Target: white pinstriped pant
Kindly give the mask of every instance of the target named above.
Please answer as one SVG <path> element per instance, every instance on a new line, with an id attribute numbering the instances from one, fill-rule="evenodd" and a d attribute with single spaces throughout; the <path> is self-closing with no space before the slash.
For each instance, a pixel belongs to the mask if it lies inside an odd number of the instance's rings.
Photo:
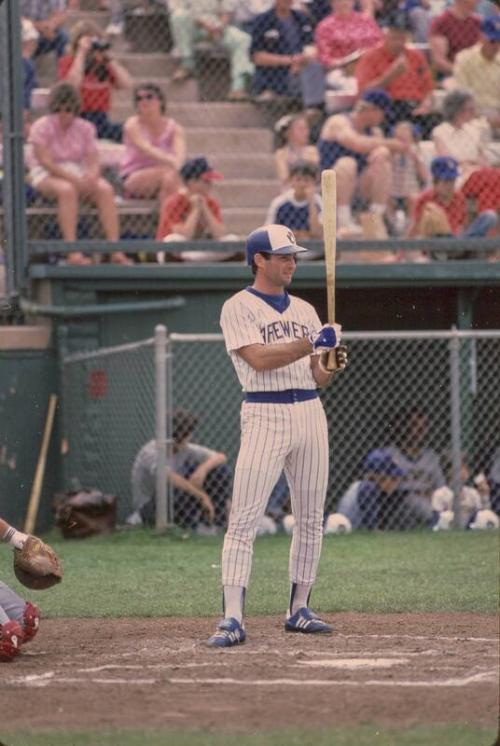
<path id="1" fill-rule="evenodd" d="M 292 583 L 314 584 L 321 550 L 324 506 L 328 479 L 329 448 L 326 416 L 320 398 L 292 404 L 243 402 L 241 413 L 241 443 L 235 471 L 232 506 L 222 554 L 222 585 L 248 586 L 250 575 L 254 541 L 258 525 L 264 513 L 271 492 L 284 468 L 289 486 L 292 510 L 295 520 L 289 560 L 289 575 Z"/>

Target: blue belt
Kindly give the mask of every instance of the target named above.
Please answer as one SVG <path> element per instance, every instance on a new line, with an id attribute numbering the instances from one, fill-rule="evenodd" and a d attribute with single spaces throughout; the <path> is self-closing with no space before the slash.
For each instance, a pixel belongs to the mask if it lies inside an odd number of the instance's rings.
<path id="1" fill-rule="evenodd" d="M 288 390 L 280 391 L 258 392 L 246 392 L 245 397 L 245 401 L 252 403 L 282 403 L 291 404 L 314 399 L 318 397 L 318 392 L 314 389 L 290 389 Z"/>

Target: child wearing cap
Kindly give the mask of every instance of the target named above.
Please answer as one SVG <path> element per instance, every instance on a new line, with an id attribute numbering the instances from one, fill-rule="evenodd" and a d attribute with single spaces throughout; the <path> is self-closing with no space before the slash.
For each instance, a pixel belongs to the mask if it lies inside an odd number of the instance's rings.
<path id="1" fill-rule="evenodd" d="M 494 210 L 486 210 L 478 214 L 466 229 L 467 215 L 467 208 L 465 195 L 462 191 L 456 189 L 455 183 L 459 173 L 457 161 L 452 157 L 440 156 L 431 161 L 431 172 L 433 180 L 433 187 L 420 194 L 415 205 L 412 222 L 409 232 L 410 237 L 429 238 L 444 236 L 485 237 L 497 224 L 498 218 Z M 433 252 L 433 257 L 440 260 L 447 258 L 445 253 L 442 257 L 440 252 Z"/>
<path id="2" fill-rule="evenodd" d="M 266 224 L 277 224 L 284 225 L 293 230 L 298 240 L 302 240 L 310 238 L 320 238 L 322 234 L 321 214 L 322 210 L 322 200 L 316 189 L 318 171 L 315 165 L 304 161 L 300 161 L 290 166 L 290 189 L 277 197 L 271 202 L 266 219 Z"/>
<path id="3" fill-rule="evenodd" d="M 211 195 L 212 183 L 223 179 L 223 175 L 215 171 L 204 157 L 197 157 L 186 160 L 179 172 L 185 185 L 164 201 L 161 213 L 157 233 L 157 240 L 167 242 L 190 241 L 198 239 L 229 240 L 237 240 L 237 236 L 225 235 L 220 203 Z M 193 260 L 217 261 L 231 258 L 228 252 L 212 252 L 190 251 L 176 254 L 170 251 L 168 257 L 174 261 Z M 160 252 L 159 257 L 160 264 L 164 261 L 164 256 Z"/>

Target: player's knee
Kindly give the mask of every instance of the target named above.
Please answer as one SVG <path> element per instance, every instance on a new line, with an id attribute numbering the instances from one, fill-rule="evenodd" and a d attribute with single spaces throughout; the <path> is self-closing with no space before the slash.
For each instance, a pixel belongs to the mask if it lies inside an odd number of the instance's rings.
<path id="1" fill-rule="evenodd" d="M 342 178 L 355 178 L 357 170 L 357 165 L 355 159 L 350 157 L 343 157 L 338 160 L 335 165 L 335 170 L 337 175 L 337 179 Z"/>

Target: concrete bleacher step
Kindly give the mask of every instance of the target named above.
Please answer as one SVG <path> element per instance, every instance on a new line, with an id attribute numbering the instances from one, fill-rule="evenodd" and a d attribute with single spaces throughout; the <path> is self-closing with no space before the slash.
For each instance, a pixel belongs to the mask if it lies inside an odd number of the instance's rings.
<path id="1" fill-rule="evenodd" d="M 234 154 L 263 153 L 271 153 L 272 143 L 272 133 L 264 129 L 258 128 L 186 128 L 186 136 L 188 152 L 193 153 L 204 153 L 209 154 L 229 152 Z"/>
<path id="2" fill-rule="evenodd" d="M 276 173 L 273 156 L 269 153 L 243 153 L 236 155 L 229 153 L 222 152 L 209 155 L 210 161 L 217 170 L 223 173 L 227 179 L 238 177 L 248 179 L 259 179 L 264 180 L 276 178 Z"/>
<path id="3" fill-rule="evenodd" d="M 245 236 L 257 227 L 264 224 L 267 210 L 262 208 L 224 208 L 222 212 L 225 228 L 228 233 L 235 233 L 242 236 Z"/>
<path id="4" fill-rule="evenodd" d="M 228 128 L 228 127 L 251 128 L 265 127 L 265 119 L 261 112 L 250 103 L 212 102 L 208 103 L 196 102 L 173 102 L 168 108 L 168 113 L 182 125 L 188 127 L 198 127 L 203 126 Z"/>
<path id="5" fill-rule="evenodd" d="M 229 179 L 217 185 L 214 194 L 221 203 L 224 208 L 236 208 L 240 207 L 251 208 L 262 208 L 267 209 L 270 203 L 280 192 L 280 183 L 276 180 L 270 180 L 264 181 L 260 179 Z"/>

